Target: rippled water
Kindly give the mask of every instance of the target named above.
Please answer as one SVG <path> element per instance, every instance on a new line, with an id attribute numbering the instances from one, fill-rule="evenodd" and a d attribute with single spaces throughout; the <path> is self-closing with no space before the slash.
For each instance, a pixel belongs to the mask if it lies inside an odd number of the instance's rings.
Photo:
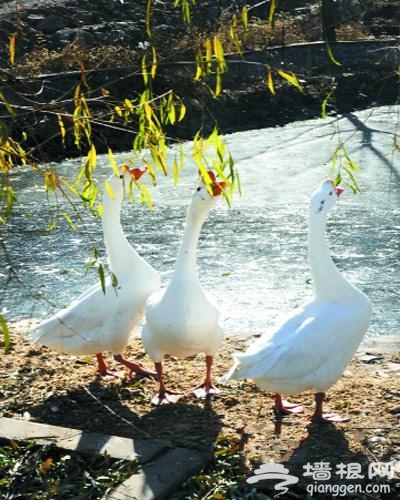
<path id="1" fill-rule="evenodd" d="M 220 199 L 204 225 L 198 252 L 200 278 L 204 286 L 218 298 L 224 329 L 228 332 L 259 333 L 293 308 L 312 296 L 312 287 L 307 283 L 310 276 L 307 259 L 307 198 L 329 171 L 327 165 L 338 140 L 344 142 L 350 157 L 364 168 L 358 177 L 363 193 L 355 196 L 348 189 L 328 218 L 329 241 L 334 259 L 345 275 L 371 298 L 375 310 L 368 336 L 399 334 L 400 295 L 400 181 L 399 152 L 394 152 L 394 138 L 399 126 L 399 108 L 381 108 L 340 118 L 295 123 L 281 128 L 252 131 L 226 136 L 242 181 L 243 195 L 235 198 L 231 209 Z M 65 211 L 62 203 L 45 197 L 38 174 L 20 171 L 17 175 L 22 190 L 11 225 L 1 229 L 9 253 L 8 260 L 0 253 L 0 307 L 7 318 L 46 316 L 67 303 L 97 279 L 95 272 L 84 275 L 84 267 L 91 254 L 91 240 L 103 251 L 101 224 L 97 218 L 87 219 L 77 232 L 71 232 L 63 219 L 52 233 L 46 231 L 51 215 Z M 188 162 L 178 187 L 172 190 L 172 179 L 160 179 L 159 185 L 151 190 L 156 205 L 153 211 L 127 202 L 124 207 L 123 224 L 130 240 L 144 257 L 160 271 L 164 282 L 168 280 L 173 268 L 182 233 L 185 211 L 196 183 L 195 169 Z M 62 170 L 66 176 L 80 161 L 63 161 Z M 99 173 L 105 177 L 108 166 L 106 158 L 100 160 Z M 11 263 L 22 283 L 18 282 L 7 267 Z"/>

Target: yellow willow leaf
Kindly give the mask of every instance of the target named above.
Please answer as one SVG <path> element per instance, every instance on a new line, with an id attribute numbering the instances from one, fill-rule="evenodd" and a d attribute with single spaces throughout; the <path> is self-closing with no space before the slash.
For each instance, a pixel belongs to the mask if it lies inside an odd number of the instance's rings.
<path id="1" fill-rule="evenodd" d="M 118 116 L 122 117 L 123 116 L 123 112 L 120 106 L 116 105 L 114 108 L 114 109 Z"/>
<path id="2" fill-rule="evenodd" d="M 4 348 L 6 353 L 8 353 L 9 352 L 11 348 L 11 344 L 10 335 L 7 323 L 5 319 L 1 314 L 0 317 L 0 329 L 2 332 L 3 337 L 4 341 Z"/>
<path id="3" fill-rule="evenodd" d="M 57 114 L 57 118 L 58 124 L 60 131 L 62 142 L 64 144 L 65 144 L 66 130 L 64 124 L 64 123 L 60 114 Z"/>
<path id="4" fill-rule="evenodd" d="M 152 63 L 150 73 L 153 79 L 154 78 L 155 78 L 157 70 L 157 53 L 155 47 L 152 46 Z"/>
<path id="5" fill-rule="evenodd" d="M 217 35 L 213 39 L 214 53 L 216 57 L 219 62 L 223 63 L 225 62 L 224 55 L 224 50 L 220 40 Z"/>
<path id="6" fill-rule="evenodd" d="M 112 151 L 111 148 L 108 148 L 108 156 L 109 162 L 113 171 L 116 176 L 119 176 L 119 171 L 118 166 L 115 159 Z"/>
<path id="7" fill-rule="evenodd" d="M 144 160 L 144 165 L 147 169 L 147 171 L 150 177 L 152 184 L 155 185 L 156 183 L 156 175 L 155 170 L 153 164 L 146 160 L 145 162 Z"/>
<path id="8" fill-rule="evenodd" d="M 10 116 L 15 117 L 16 115 L 16 114 L 11 105 L 7 100 L 3 94 L 4 93 L 0 92 L 0 98 L 2 102 L 1 103 L 6 107 L 7 111 L 10 115 Z"/>
<path id="9" fill-rule="evenodd" d="M 220 94 L 222 90 L 222 81 L 221 74 L 218 70 L 217 72 L 216 77 L 216 83 L 214 93 L 215 96 L 221 95 Z"/>
<path id="10" fill-rule="evenodd" d="M 180 175 L 180 171 L 179 166 L 176 160 L 177 159 L 174 159 L 173 166 L 173 179 L 175 187 L 178 184 Z"/>
<path id="11" fill-rule="evenodd" d="M 150 192 L 147 187 L 143 184 L 138 184 L 137 186 L 140 192 L 141 200 L 142 204 L 146 203 L 149 209 L 153 209 L 153 203 L 152 198 Z"/>
<path id="12" fill-rule="evenodd" d="M 180 110 L 179 114 L 178 121 L 181 121 L 183 119 L 186 114 L 186 106 L 185 106 L 182 101 L 180 105 Z"/>
<path id="13" fill-rule="evenodd" d="M 92 173 L 94 171 L 96 167 L 97 157 L 97 153 L 94 144 L 92 144 L 89 151 L 87 159 L 88 159 L 89 166 Z"/>
<path id="14" fill-rule="evenodd" d="M 14 64 L 15 61 L 16 45 L 17 32 L 14 32 L 10 38 L 9 45 L 9 54 L 10 64 Z"/>
<path id="15" fill-rule="evenodd" d="M 78 107 L 80 103 L 80 94 L 81 96 L 80 84 L 78 84 L 75 89 L 74 96 L 74 103 L 75 107 Z"/>
<path id="16" fill-rule="evenodd" d="M 115 195 L 110 184 L 108 180 L 106 180 L 104 184 L 105 188 L 105 189 L 107 193 L 111 199 L 115 199 Z"/>
<path id="17" fill-rule="evenodd" d="M 97 185 L 90 181 L 87 181 L 83 189 L 83 191 L 81 197 L 83 200 L 89 203 L 91 207 L 93 207 L 96 200 L 98 194 L 98 190 Z"/>
<path id="18" fill-rule="evenodd" d="M 303 91 L 303 89 L 296 76 L 292 73 L 288 73 L 280 69 L 276 69 L 276 70 L 278 74 L 292 85 L 299 89 L 301 91 Z"/>
<path id="19" fill-rule="evenodd" d="M 168 167 L 166 162 L 165 157 L 160 151 L 156 150 L 154 150 L 154 153 L 152 150 L 152 155 L 156 163 L 156 164 L 162 172 L 166 175 L 167 175 L 168 171 Z"/>
<path id="20" fill-rule="evenodd" d="M 149 122 L 151 122 L 153 113 L 153 111 L 151 107 L 148 102 L 144 102 L 143 104 L 146 117 Z"/>
<path id="21" fill-rule="evenodd" d="M 54 192 L 57 188 L 58 184 L 58 179 L 57 172 L 52 168 L 51 167 L 49 171 L 45 173 L 45 185 L 46 191 L 50 191 Z"/>
<path id="22" fill-rule="evenodd" d="M 190 10 L 190 6 L 188 1 L 187 0 L 183 0 L 182 7 L 182 9 L 183 19 L 186 24 L 189 24 L 190 22 L 190 14 L 191 16 Z"/>
<path id="23" fill-rule="evenodd" d="M 241 14 L 241 20 L 244 31 L 247 32 L 248 30 L 248 9 L 245 7 L 243 7 Z"/>
<path id="24" fill-rule="evenodd" d="M 323 101 L 321 107 L 321 115 L 322 119 L 325 119 L 327 115 L 326 114 L 326 108 L 329 100 L 333 92 L 334 91 L 329 91 L 326 97 Z"/>
<path id="25" fill-rule="evenodd" d="M 343 64 L 336 60 L 333 54 L 333 52 L 328 42 L 326 45 L 327 52 L 330 59 L 335 65 L 340 66 Z"/>
<path id="26" fill-rule="evenodd" d="M 107 89 L 102 87 L 100 90 L 102 96 L 105 97 L 109 95 L 110 95 L 110 91 Z"/>
<path id="27" fill-rule="evenodd" d="M 49 224 L 47 228 L 47 230 L 49 233 L 53 231 L 57 225 L 57 224 L 56 220 L 52 220 Z"/>
<path id="28" fill-rule="evenodd" d="M 267 87 L 271 93 L 271 94 L 275 95 L 276 93 L 273 80 L 272 73 L 271 69 L 269 67 L 267 70 L 267 82 L 266 80 Z"/>
<path id="29" fill-rule="evenodd" d="M 206 52 L 205 57 L 207 62 L 211 62 L 212 58 L 212 43 L 210 38 L 207 38 L 205 41 L 205 50 Z"/>
<path id="30" fill-rule="evenodd" d="M 349 177 L 351 181 L 350 187 L 355 194 L 360 193 L 361 193 L 361 191 L 353 173 L 350 169 L 344 166 L 343 169 Z"/>
<path id="31" fill-rule="evenodd" d="M 147 57 L 145 53 L 142 58 L 141 65 L 142 76 L 144 84 L 147 85 L 148 83 L 149 77 L 148 79 L 147 62 Z"/>
<path id="32" fill-rule="evenodd" d="M 176 120 L 176 113 L 175 106 L 173 102 L 170 103 L 168 110 L 168 118 L 171 124 L 174 124 Z"/>
<path id="33" fill-rule="evenodd" d="M 200 79 L 203 73 L 202 66 L 198 61 L 196 65 L 196 70 L 194 78 L 195 82 L 196 81 Z"/>
<path id="34" fill-rule="evenodd" d="M 76 231 L 76 226 L 69 215 L 65 212 L 64 211 L 63 215 L 66 220 L 68 223 L 70 227 L 73 231 Z"/>
<path id="35" fill-rule="evenodd" d="M 268 22 L 272 24 L 273 24 L 276 7 L 276 0 L 270 0 L 270 4 L 268 16 Z"/>
<path id="36" fill-rule="evenodd" d="M 150 40 L 152 38 L 151 23 L 151 16 L 152 12 L 153 0 L 147 0 L 146 6 L 145 23 L 146 28 L 146 32 Z"/>
<path id="37" fill-rule="evenodd" d="M 124 100 L 124 105 L 127 110 L 132 113 L 134 110 L 134 106 L 131 100 L 130 100 L 126 98 Z"/>

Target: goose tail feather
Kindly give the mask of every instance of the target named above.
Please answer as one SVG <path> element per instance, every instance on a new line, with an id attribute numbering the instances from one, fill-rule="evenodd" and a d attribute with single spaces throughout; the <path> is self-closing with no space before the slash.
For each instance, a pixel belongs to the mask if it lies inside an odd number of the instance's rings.
<path id="1" fill-rule="evenodd" d="M 225 385 L 231 380 L 234 379 L 239 379 L 240 377 L 239 375 L 240 363 L 239 359 L 240 355 L 239 353 L 235 354 L 232 355 L 233 359 L 233 364 L 231 368 L 226 374 L 221 377 L 218 378 L 218 383 Z"/>

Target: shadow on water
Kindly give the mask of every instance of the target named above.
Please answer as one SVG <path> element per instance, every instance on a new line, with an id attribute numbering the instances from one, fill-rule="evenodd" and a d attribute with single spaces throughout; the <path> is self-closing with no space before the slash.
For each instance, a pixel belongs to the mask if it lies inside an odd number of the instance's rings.
<path id="1" fill-rule="evenodd" d="M 396 135 L 396 132 L 383 132 L 380 130 L 371 128 L 367 124 L 366 120 L 361 120 L 357 114 L 351 113 L 346 116 L 353 125 L 356 130 L 362 132 L 362 147 L 367 149 L 371 153 L 372 157 L 376 157 L 380 164 L 384 165 L 389 169 L 390 174 L 394 176 L 397 186 L 400 185 L 400 172 L 388 158 L 386 154 L 383 154 L 375 144 L 379 143 L 373 139 L 374 133 L 380 134 L 384 133 Z"/>

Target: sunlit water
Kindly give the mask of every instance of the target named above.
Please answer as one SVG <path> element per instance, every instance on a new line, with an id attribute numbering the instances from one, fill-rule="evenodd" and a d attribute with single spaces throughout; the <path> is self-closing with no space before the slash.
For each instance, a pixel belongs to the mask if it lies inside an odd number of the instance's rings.
<path id="1" fill-rule="evenodd" d="M 399 125 L 399 107 L 385 107 L 345 117 L 294 123 L 284 127 L 237 133 L 226 137 L 241 178 L 243 194 L 235 197 L 230 209 L 221 198 L 204 225 L 198 251 L 198 264 L 201 283 L 218 299 L 223 329 L 229 333 L 259 333 L 313 295 L 307 258 L 307 229 L 308 197 L 329 172 L 330 157 L 339 141 L 344 141 L 348 155 L 364 169 L 357 176 L 363 194 L 354 196 L 348 188 L 328 218 L 328 232 L 332 256 L 342 272 L 371 298 L 374 310 L 368 336 L 399 334 L 400 295 L 400 209 L 399 154 L 394 147 Z M 0 229 L 8 251 L 7 259 L 0 248 L 0 310 L 7 319 L 45 317 L 66 304 L 97 279 L 95 271 L 84 274 L 85 265 L 91 256 L 93 241 L 104 255 L 100 220 L 86 216 L 84 225 L 78 223 L 78 232 L 71 231 L 61 214 L 57 227 L 51 232 L 46 231 L 53 215 L 70 209 L 52 197 L 47 198 L 38 173 L 21 171 L 15 174 L 20 187 L 18 203 L 10 224 Z M 171 178 L 161 178 L 157 186 L 150 188 L 155 204 L 153 212 L 138 204 L 124 203 L 123 226 L 130 240 L 141 254 L 161 273 L 163 282 L 167 283 L 173 269 L 182 233 L 185 214 L 196 180 L 196 171 L 189 159 L 179 184 L 174 190 Z M 79 160 L 68 160 L 59 166 L 65 177 L 80 164 Z M 101 179 L 109 172 L 106 158 L 100 158 L 98 170 Z"/>

